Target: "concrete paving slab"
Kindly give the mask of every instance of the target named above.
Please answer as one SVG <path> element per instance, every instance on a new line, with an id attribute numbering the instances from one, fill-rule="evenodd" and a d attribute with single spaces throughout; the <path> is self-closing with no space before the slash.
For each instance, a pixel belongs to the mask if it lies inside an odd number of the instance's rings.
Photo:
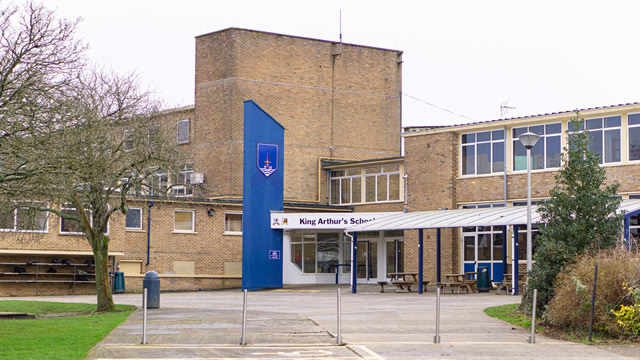
<path id="1" fill-rule="evenodd" d="M 311 286 L 252 292 L 248 294 L 247 346 L 240 346 L 243 293 L 237 290 L 185 293 L 161 293 L 160 309 L 148 309 L 148 345 L 140 345 L 142 337 L 142 310 L 137 311 L 90 352 L 88 359 L 220 359 L 224 358 L 261 359 L 436 359 L 540 359 L 617 359 L 640 358 L 640 346 L 591 346 L 550 339 L 537 334 L 537 344 L 527 344 L 529 331 L 486 316 L 482 310 L 486 307 L 520 302 L 520 297 L 491 293 L 477 294 L 446 294 L 441 297 L 441 344 L 434 344 L 435 322 L 435 292 L 422 294 L 412 293 L 379 292 L 379 286 L 358 286 L 358 294 L 352 294 L 347 286 L 342 286 L 342 338 L 345 346 L 336 346 L 337 324 L 337 299 L 335 286 Z M 65 296 L 28 298 L 40 300 L 95 303 L 95 296 Z M 114 294 L 115 303 L 141 305 L 141 294 Z"/>

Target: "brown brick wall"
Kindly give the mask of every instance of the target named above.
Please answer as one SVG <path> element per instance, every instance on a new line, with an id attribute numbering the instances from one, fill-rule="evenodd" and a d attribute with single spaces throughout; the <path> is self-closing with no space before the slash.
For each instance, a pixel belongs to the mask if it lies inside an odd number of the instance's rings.
<path id="1" fill-rule="evenodd" d="M 400 123 L 401 57 L 400 52 L 237 29 L 229 29 L 196 38 L 195 150 L 198 162 L 209 180 L 211 196 L 242 196 L 242 178 L 243 100 L 252 99 L 285 127 L 285 198 L 306 201 L 316 201 L 318 192 L 318 172 L 316 160 L 320 157 L 337 157 L 357 160 L 398 156 L 400 152 Z"/>

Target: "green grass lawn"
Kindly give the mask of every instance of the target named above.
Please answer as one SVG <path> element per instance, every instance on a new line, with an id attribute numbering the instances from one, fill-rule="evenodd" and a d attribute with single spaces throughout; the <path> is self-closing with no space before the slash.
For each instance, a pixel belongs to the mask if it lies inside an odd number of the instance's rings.
<path id="1" fill-rule="evenodd" d="M 121 312 L 109 313 L 93 313 L 96 306 L 92 304 L 61 303 L 29 301 L 0 301 L 0 312 L 25 312 L 42 315 L 50 313 L 75 313 L 89 316 L 77 316 L 58 318 L 23 320 L 0 320 L 0 359 L 82 359 L 86 357 L 89 350 L 120 324 L 135 310 L 135 306 L 119 305 Z"/>

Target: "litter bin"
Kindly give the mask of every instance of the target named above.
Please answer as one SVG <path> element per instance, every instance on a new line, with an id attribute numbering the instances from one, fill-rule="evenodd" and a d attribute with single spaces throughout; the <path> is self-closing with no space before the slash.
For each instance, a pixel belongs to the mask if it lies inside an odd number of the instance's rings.
<path id="1" fill-rule="evenodd" d="M 143 289 L 147 289 L 147 308 L 159 308 L 160 298 L 160 280 L 158 274 L 154 271 L 150 271 L 145 274 L 143 281 Z"/>
<path id="2" fill-rule="evenodd" d="M 488 267 L 483 266 L 479 266 L 478 268 L 477 287 L 478 292 L 488 292 L 489 290 L 489 274 Z"/>
<path id="3" fill-rule="evenodd" d="M 114 272 L 113 294 L 114 293 L 124 293 L 125 291 L 125 284 L 124 273 L 122 272 Z"/>

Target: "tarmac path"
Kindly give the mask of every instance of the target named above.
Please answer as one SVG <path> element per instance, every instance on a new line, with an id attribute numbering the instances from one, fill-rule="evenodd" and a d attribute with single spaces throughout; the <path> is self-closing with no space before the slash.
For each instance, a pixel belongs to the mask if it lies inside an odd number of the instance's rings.
<path id="1" fill-rule="evenodd" d="M 421 295 L 414 293 L 379 292 L 379 286 L 358 286 L 358 294 L 352 294 L 347 286 L 342 286 L 342 346 L 337 346 L 337 299 L 335 286 L 314 286 L 252 292 L 248 293 L 247 331 L 246 335 L 247 345 L 241 346 L 243 293 L 238 290 L 225 290 L 206 292 L 161 293 L 160 309 L 148 309 L 147 335 L 148 345 L 142 345 L 142 309 L 137 311 L 89 352 L 88 359 L 323 359 L 513 359 L 640 359 L 640 346 L 593 346 L 556 340 L 537 335 L 535 344 L 528 344 L 529 331 L 487 316 L 481 311 L 486 307 L 520 302 L 520 297 L 491 293 L 479 294 L 446 294 L 441 297 L 441 344 L 434 344 L 435 324 L 435 295 L 433 291 Z M 21 298 L 48 301 L 83 302 L 95 303 L 95 296 Z M 114 295 L 115 303 L 141 305 L 141 294 Z"/>

